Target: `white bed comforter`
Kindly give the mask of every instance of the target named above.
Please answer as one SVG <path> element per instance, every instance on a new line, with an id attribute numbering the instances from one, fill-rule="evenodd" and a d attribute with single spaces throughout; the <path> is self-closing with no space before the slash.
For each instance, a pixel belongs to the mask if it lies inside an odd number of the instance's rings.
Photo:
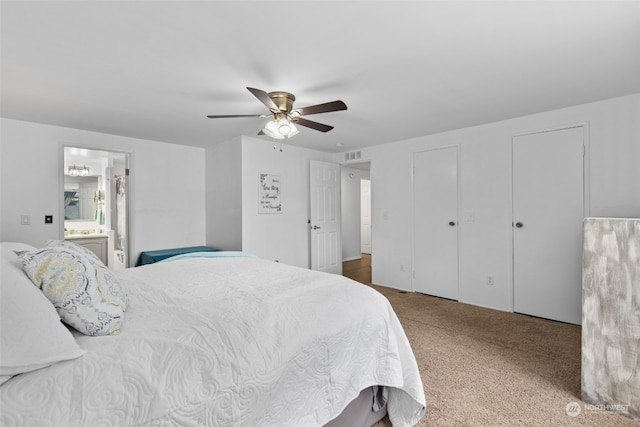
<path id="1" fill-rule="evenodd" d="M 130 302 L 120 335 L 108 337 L 76 336 L 80 346 L 89 351 L 83 357 L 17 376 L 0 386 L 0 416 L 3 426 L 319 426 L 337 416 L 362 389 L 377 384 L 386 386 L 389 416 L 395 426 L 413 425 L 424 415 L 425 399 L 417 364 L 401 325 L 386 298 L 371 288 L 342 277 L 279 264 L 253 257 L 238 258 L 193 258 L 161 263 L 122 271 L 118 275 L 129 296 Z"/>

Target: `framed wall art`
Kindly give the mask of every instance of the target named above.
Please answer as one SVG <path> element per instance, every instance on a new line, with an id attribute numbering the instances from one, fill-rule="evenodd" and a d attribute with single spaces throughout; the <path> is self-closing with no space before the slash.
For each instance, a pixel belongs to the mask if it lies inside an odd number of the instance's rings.
<path id="1" fill-rule="evenodd" d="M 282 213 L 281 184 L 281 179 L 280 175 L 268 173 L 259 173 L 258 205 L 258 213 L 263 214 Z"/>

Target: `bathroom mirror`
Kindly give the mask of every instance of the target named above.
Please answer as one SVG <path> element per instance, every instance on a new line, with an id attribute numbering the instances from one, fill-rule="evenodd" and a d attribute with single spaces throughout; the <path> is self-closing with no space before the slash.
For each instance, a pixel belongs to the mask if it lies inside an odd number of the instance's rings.
<path id="1" fill-rule="evenodd" d="M 96 218 L 96 203 L 94 199 L 95 194 L 99 187 L 99 178 L 96 176 L 71 176 L 65 175 L 64 184 L 64 220 L 75 220 L 94 221 Z"/>

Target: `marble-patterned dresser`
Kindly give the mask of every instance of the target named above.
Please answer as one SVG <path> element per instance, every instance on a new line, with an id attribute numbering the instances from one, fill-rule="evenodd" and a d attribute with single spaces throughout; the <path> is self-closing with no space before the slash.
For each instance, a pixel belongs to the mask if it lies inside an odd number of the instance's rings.
<path id="1" fill-rule="evenodd" d="M 582 400 L 588 404 L 622 413 L 632 418 L 640 420 L 640 219 L 586 218 L 584 222 L 582 334 Z"/>

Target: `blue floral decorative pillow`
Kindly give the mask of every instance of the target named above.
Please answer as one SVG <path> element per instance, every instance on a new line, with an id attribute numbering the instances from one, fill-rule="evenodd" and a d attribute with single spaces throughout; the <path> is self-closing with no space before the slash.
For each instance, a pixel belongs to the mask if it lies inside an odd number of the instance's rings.
<path id="1" fill-rule="evenodd" d="M 83 334 L 94 336 L 118 334 L 128 302 L 126 294 L 111 271 L 97 258 L 94 253 L 83 247 L 67 241 L 54 241 L 44 248 L 22 254 L 23 269 L 31 280 L 53 304 L 62 320 Z"/>

